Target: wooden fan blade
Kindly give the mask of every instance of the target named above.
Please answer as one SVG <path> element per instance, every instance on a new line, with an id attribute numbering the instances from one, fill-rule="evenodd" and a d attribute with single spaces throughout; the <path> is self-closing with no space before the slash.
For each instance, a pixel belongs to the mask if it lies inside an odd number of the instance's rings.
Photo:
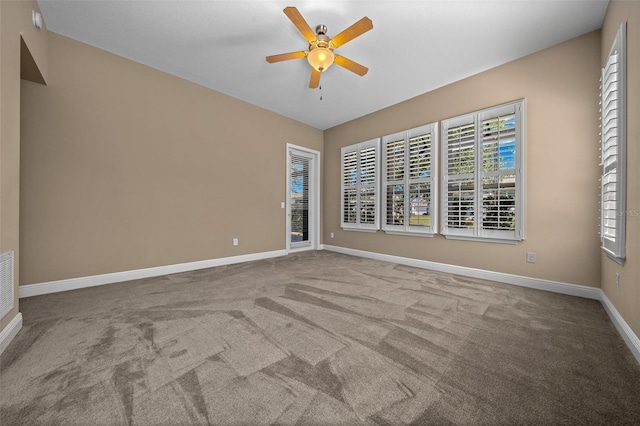
<path id="1" fill-rule="evenodd" d="M 373 23 L 368 17 L 364 17 L 331 39 L 331 42 L 334 46 L 336 48 L 343 45 L 373 28 Z"/>
<path id="2" fill-rule="evenodd" d="M 289 6 L 282 10 L 296 27 L 308 42 L 310 43 L 316 40 L 316 35 L 302 16 L 296 7 Z"/>
<path id="3" fill-rule="evenodd" d="M 283 61 L 296 59 L 303 58 L 307 55 L 307 52 L 303 51 L 298 51 L 300 52 L 293 52 L 275 55 L 270 56 L 266 57 L 266 61 L 270 63 L 273 63 Z"/>
<path id="4" fill-rule="evenodd" d="M 310 80 L 309 84 L 309 88 L 318 88 L 320 82 L 321 72 L 317 71 L 316 69 L 312 68 L 312 71 Z"/>
<path id="5" fill-rule="evenodd" d="M 361 65 L 343 56 L 336 55 L 334 59 L 334 63 L 342 67 L 359 75 L 359 76 L 363 76 L 368 73 L 368 68 Z"/>

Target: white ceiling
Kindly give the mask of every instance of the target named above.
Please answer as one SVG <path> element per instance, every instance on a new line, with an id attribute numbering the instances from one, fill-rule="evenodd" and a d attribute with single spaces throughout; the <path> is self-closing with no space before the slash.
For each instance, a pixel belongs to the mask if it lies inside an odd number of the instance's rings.
<path id="1" fill-rule="evenodd" d="M 440 1 L 337 1 L 317 0 L 295 1 L 247 0 L 221 1 L 82 1 L 38 0 L 46 25 L 49 30 L 147 65 L 243 100 L 320 129 L 329 128 L 594 30 L 601 28 L 608 2 L 600 0 Z M 308 49 L 308 44 L 282 11 L 285 6 L 296 6 L 312 28 L 321 23 L 328 26 L 328 35 L 333 36 L 364 16 L 373 20 L 373 29 L 335 51 L 369 68 L 368 75 L 360 77 L 338 66 L 333 66 L 322 75 L 321 89 L 308 89 L 310 67 L 305 59 L 269 64 L 265 60 L 265 56 Z"/>

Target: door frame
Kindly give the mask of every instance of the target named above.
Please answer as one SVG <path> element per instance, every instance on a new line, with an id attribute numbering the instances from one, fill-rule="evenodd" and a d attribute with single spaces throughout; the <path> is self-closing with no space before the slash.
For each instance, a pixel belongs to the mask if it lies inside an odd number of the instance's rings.
<path id="1" fill-rule="evenodd" d="M 320 238 L 320 172 L 320 152 L 309 148 L 287 143 L 286 148 L 286 204 L 285 208 L 286 224 L 285 246 L 287 253 L 309 250 L 318 250 L 320 246 L 319 238 Z M 297 248 L 291 248 L 291 240 L 290 242 L 291 229 L 291 150 L 299 151 L 311 157 L 310 166 L 310 176 L 309 189 L 311 193 L 309 199 L 309 223 L 311 228 L 309 234 L 311 244 L 309 246 Z"/>

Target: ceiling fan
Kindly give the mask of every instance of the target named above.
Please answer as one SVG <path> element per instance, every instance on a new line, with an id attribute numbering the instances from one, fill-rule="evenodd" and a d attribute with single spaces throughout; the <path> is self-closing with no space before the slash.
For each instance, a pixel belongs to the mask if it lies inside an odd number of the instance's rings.
<path id="1" fill-rule="evenodd" d="M 363 77 L 368 72 L 367 68 L 343 56 L 333 54 L 334 50 L 373 28 L 372 22 L 368 17 L 364 17 L 332 38 L 326 36 L 327 27 L 323 25 L 317 25 L 315 34 L 295 6 L 288 6 L 283 11 L 309 43 L 309 50 L 280 54 L 266 57 L 267 62 L 272 63 L 306 57 L 312 69 L 309 87 L 314 89 L 319 86 L 321 73 L 325 71 L 334 63 Z"/>

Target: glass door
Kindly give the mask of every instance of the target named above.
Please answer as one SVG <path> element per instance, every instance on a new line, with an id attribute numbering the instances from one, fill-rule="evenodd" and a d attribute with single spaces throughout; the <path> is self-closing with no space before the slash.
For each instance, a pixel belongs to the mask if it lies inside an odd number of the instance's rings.
<path id="1" fill-rule="evenodd" d="M 310 247 L 314 247 L 314 221 L 315 217 L 314 188 L 314 155 L 310 153 L 292 148 L 290 148 L 288 155 L 289 160 L 288 193 L 288 241 L 289 249 L 297 249 Z"/>

